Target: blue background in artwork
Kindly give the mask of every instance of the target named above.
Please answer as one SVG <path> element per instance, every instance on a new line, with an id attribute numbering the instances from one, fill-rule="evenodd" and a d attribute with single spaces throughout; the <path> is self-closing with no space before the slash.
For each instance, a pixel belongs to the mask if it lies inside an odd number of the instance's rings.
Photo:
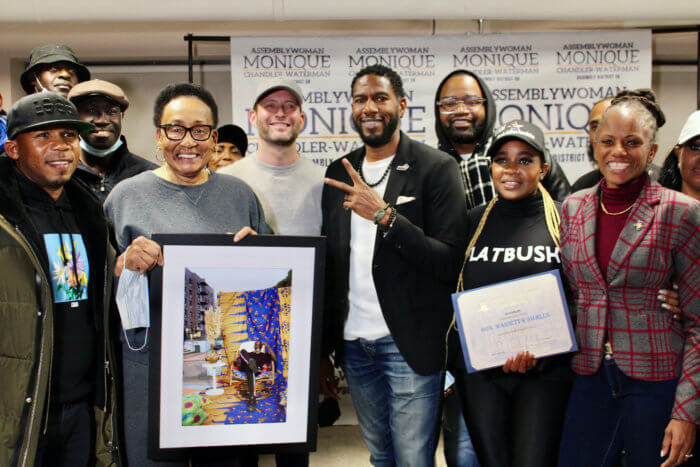
<path id="1" fill-rule="evenodd" d="M 64 249 L 70 260 L 67 266 L 72 272 L 73 251 L 78 256 L 78 274 L 85 273 L 89 281 L 89 263 L 86 248 L 81 234 L 63 234 L 51 233 L 49 234 L 44 234 L 44 242 L 46 247 L 51 273 L 51 281 L 53 286 L 54 298 L 54 303 L 62 303 L 77 300 L 84 300 L 88 298 L 87 285 L 84 286 L 82 292 L 79 297 L 70 297 L 66 291 L 59 289 L 59 280 L 57 272 L 57 266 L 63 266 L 63 261 L 59 255 L 61 238 L 62 236 L 63 245 Z M 71 235 L 74 243 L 73 249 L 71 248 L 70 241 Z"/>

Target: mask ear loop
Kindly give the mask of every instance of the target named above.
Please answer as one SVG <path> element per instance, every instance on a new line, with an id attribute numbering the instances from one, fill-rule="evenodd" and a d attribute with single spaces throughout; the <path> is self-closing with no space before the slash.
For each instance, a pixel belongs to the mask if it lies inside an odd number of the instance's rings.
<path id="1" fill-rule="evenodd" d="M 40 93 L 41 92 L 48 92 L 48 89 L 43 86 L 43 85 L 36 74 L 37 73 L 33 73 L 34 77 L 36 81 L 36 85 L 37 83 L 41 89 Z"/>
<path id="2" fill-rule="evenodd" d="M 122 325 L 122 330 L 125 341 L 129 349 L 135 352 L 138 352 L 144 349 L 147 344 L 148 334 L 149 328 L 146 328 L 146 331 L 143 344 L 141 347 L 137 348 L 132 347 L 126 334 L 124 327 Z M 126 269 L 126 257 L 130 246 L 128 246 L 124 252 L 123 267 L 123 271 L 127 270 Z"/>

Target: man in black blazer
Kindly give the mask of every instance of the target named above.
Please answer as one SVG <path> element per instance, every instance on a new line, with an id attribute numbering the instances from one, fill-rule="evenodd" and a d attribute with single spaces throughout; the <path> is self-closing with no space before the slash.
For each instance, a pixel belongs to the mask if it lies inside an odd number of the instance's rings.
<path id="1" fill-rule="evenodd" d="M 400 76 L 385 66 L 370 66 L 359 71 L 352 81 L 352 112 L 354 127 L 366 145 L 328 166 L 322 200 L 323 229 L 328 245 L 323 345 L 324 357 L 335 351 L 337 361 L 343 366 L 365 441 L 370 451 L 372 464 L 433 465 L 445 353 L 445 337 L 452 315 L 450 293 L 454 291 L 466 244 L 466 209 L 462 183 L 455 160 L 444 153 L 412 140 L 400 131 L 399 122 L 407 106 Z M 322 362 L 322 387 L 327 394 L 334 394 L 329 362 Z"/>

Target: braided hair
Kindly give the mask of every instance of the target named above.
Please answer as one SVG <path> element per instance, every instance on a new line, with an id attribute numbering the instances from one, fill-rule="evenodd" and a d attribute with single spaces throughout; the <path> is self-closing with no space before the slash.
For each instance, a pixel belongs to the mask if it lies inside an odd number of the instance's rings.
<path id="1" fill-rule="evenodd" d="M 679 166 L 679 160 L 673 148 L 664 161 L 658 181 L 663 187 L 678 191 L 682 191 L 682 179 Z"/>
<path id="2" fill-rule="evenodd" d="M 628 90 L 621 90 L 613 99 L 609 108 L 606 113 L 613 107 L 625 107 L 632 108 L 638 112 L 643 119 L 644 123 L 652 132 L 652 141 L 655 141 L 658 128 L 662 127 L 665 123 L 666 119 L 664 114 L 656 100 L 656 96 L 652 89 L 645 88 L 640 89 Z"/>

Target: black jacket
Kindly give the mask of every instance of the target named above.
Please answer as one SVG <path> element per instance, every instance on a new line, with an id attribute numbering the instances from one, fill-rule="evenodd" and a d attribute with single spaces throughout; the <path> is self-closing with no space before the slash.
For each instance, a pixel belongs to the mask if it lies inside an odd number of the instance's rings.
<path id="1" fill-rule="evenodd" d="M 131 177 L 148 170 L 158 169 L 158 165 L 132 153 L 128 149 L 124 136 L 121 137 L 123 144 L 110 156 L 110 160 L 105 172 L 104 178 L 94 172 L 81 162 L 79 164 L 74 176 L 86 184 L 99 199 L 103 203 L 107 196 L 116 185 L 123 180 Z"/>
<path id="2" fill-rule="evenodd" d="M 465 201 L 456 163 L 443 153 L 411 139 L 402 133 L 396 155 L 392 162 L 384 199 L 398 210 L 397 220 L 385 238 L 378 230 L 372 264 L 373 278 L 383 315 L 397 347 L 408 364 L 419 374 L 428 375 L 441 370 L 445 363 L 445 337 L 452 315 L 450 293 L 454 292 L 466 244 L 466 229 L 467 221 Z M 342 361 L 343 331 L 348 312 L 348 280 L 350 261 L 350 212 L 343 209 L 344 191 L 325 185 L 322 198 L 323 234 L 327 236 L 326 285 L 323 344 L 324 356 L 336 350 L 337 361 Z M 340 159 L 327 168 L 326 177 L 352 184 Z M 364 146 L 345 156 L 355 168 L 365 154 Z M 396 206 L 398 195 L 415 198 Z"/>
<path id="3" fill-rule="evenodd" d="M 467 74 L 475 79 L 478 83 L 486 100 L 486 125 L 484 131 L 476 145 L 473 154 L 486 154 L 493 131 L 496 124 L 496 117 L 497 111 L 493 95 L 485 82 L 477 74 L 462 69 L 453 71 L 445 77 L 437 88 L 434 107 L 435 123 L 435 129 L 438 140 L 438 149 L 452 155 L 459 164 L 461 158 L 447 137 L 446 133 L 440 121 L 439 108 L 437 104 L 443 87 L 446 81 L 456 74 Z M 541 182 L 554 199 L 561 202 L 571 193 L 571 187 L 561 167 L 552 157 L 548 150 L 544 152 L 545 161 L 550 165 L 549 171 Z"/>

